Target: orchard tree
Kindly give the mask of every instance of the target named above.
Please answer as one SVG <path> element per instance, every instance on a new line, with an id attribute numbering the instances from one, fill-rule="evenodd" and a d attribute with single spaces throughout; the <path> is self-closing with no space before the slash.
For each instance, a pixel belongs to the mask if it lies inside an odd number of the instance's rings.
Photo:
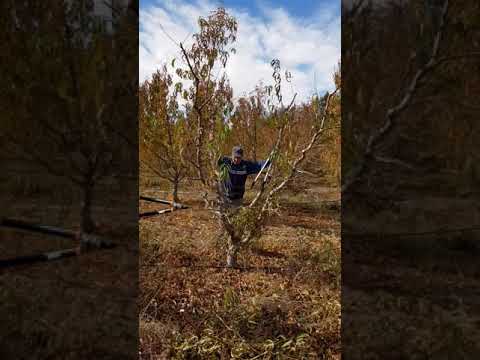
<path id="1" fill-rule="evenodd" d="M 277 98 L 278 102 L 270 108 L 270 116 L 276 130 L 275 141 L 268 156 L 271 163 L 265 170 L 264 174 L 260 174 L 258 187 L 254 194 L 253 199 L 249 204 L 235 212 L 230 211 L 221 197 L 217 201 L 217 211 L 222 221 L 222 225 L 227 234 L 227 257 L 226 262 L 228 267 L 237 267 L 237 256 L 241 248 L 250 244 L 261 235 L 267 220 L 272 214 L 277 212 L 279 196 L 293 180 L 300 178 L 303 174 L 301 167 L 314 146 L 329 137 L 324 137 L 333 116 L 332 111 L 332 104 L 339 100 L 338 87 L 334 92 L 325 94 L 325 101 L 322 105 L 318 102 L 310 129 L 306 134 L 299 127 L 303 127 L 303 123 L 294 121 L 295 115 L 294 96 L 289 105 L 285 105 L 281 96 L 280 62 L 275 59 L 272 64 L 274 70 L 275 92 L 273 96 Z M 304 134 L 301 138 L 295 139 L 290 138 L 297 130 L 299 134 Z M 218 181 L 222 181 L 227 174 L 220 172 Z"/>
<path id="2" fill-rule="evenodd" d="M 256 162 L 261 150 L 261 145 L 268 137 L 266 136 L 262 139 L 262 130 L 265 125 L 266 113 L 266 91 L 264 86 L 258 85 L 250 96 L 241 97 L 238 102 L 235 112 L 231 119 L 232 133 L 234 131 L 236 140 L 243 144 L 243 146 L 246 156 Z"/>
<path id="3" fill-rule="evenodd" d="M 139 95 L 140 160 L 141 164 L 161 178 L 171 182 L 173 202 L 180 202 L 178 193 L 180 183 L 189 173 L 189 165 L 185 156 L 187 152 L 188 140 L 187 123 L 184 115 L 179 108 L 178 97 L 182 87 L 176 86 L 172 89 L 172 77 L 168 73 L 165 66 L 162 71 L 158 71 L 153 74 L 151 80 L 147 80 L 140 86 Z"/>
<path id="4" fill-rule="evenodd" d="M 312 149 L 310 159 L 307 159 L 304 169 L 319 175 L 322 175 L 326 177 L 337 186 L 340 186 L 341 180 L 341 124 L 341 100 L 339 96 L 336 96 L 331 99 L 330 108 L 330 115 L 329 122 L 324 131 L 321 142 L 315 145 Z M 315 95 L 311 102 L 307 106 L 308 118 L 315 119 L 319 108 L 324 108 L 328 99 L 328 93 L 322 97 Z M 334 75 L 334 82 L 336 87 L 340 89 L 341 85 L 341 72 L 339 63 Z"/>
<path id="5" fill-rule="evenodd" d="M 132 48 L 135 44 L 126 37 L 126 31 L 133 27 L 134 18 L 131 14 L 131 8 L 119 8 L 117 17 L 110 30 L 106 27 L 104 21 L 93 13 L 93 5 L 91 1 L 82 0 L 73 2 L 55 1 L 47 5 L 42 3 L 6 1 L 2 5 L 7 13 L 12 14 L 6 26 L 4 38 L 10 51 L 3 54 L 3 60 L 10 64 L 9 71 L 1 75 L 9 86 L 3 89 L 5 111 L 3 115 L 8 125 L 2 133 L 5 140 L 23 157 L 45 168 L 51 175 L 68 179 L 82 191 L 81 222 L 81 231 L 88 233 L 95 231 L 95 224 L 92 217 L 92 208 L 95 188 L 99 182 L 116 175 L 115 170 L 124 162 L 126 154 L 122 139 L 110 130 L 131 122 L 132 118 L 119 112 L 127 104 L 131 104 L 134 97 L 129 77 L 125 73 L 127 64 L 132 61 Z"/>
<path id="6" fill-rule="evenodd" d="M 353 14 L 345 11 L 345 35 L 349 44 L 346 56 L 348 91 L 345 100 L 350 111 L 345 118 L 346 124 L 344 138 L 348 143 L 344 154 L 342 184 L 342 199 L 348 199 L 367 185 L 376 187 L 375 192 L 369 191 L 369 195 L 384 193 L 394 197 L 395 188 L 401 185 L 402 173 L 408 174 L 408 182 L 414 175 L 423 177 L 430 169 L 454 171 L 462 171 L 463 166 L 467 167 L 478 142 L 472 141 L 478 134 L 477 118 L 479 110 L 468 101 L 475 98 L 476 66 L 480 57 L 477 26 L 474 19 L 478 19 L 479 6 L 464 6 L 459 3 L 446 0 L 417 0 L 404 4 L 390 4 L 379 10 L 366 9 Z M 378 31 L 393 18 L 397 24 L 395 31 Z M 380 169 L 388 166 L 393 180 L 385 182 L 386 172 Z M 387 65 L 379 69 L 378 62 Z M 382 46 L 371 47 L 371 42 Z M 367 77 L 359 82 L 358 76 Z M 353 36 L 362 33 L 361 38 Z M 396 41 L 396 37 L 401 37 L 401 41 Z"/>
<path id="7" fill-rule="evenodd" d="M 219 8 L 206 19 L 200 18 L 198 23 L 200 28 L 199 33 L 193 35 L 195 41 L 188 50 L 181 43 L 182 60 L 187 64 L 186 68 L 177 67 L 176 72 L 181 79 L 191 81 L 192 85 L 188 89 L 184 89 L 182 93 L 184 100 L 189 101 L 191 128 L 195 133 L 194 139 L 195 153 L 193 165 L 196 169 L 198 178 L 205 187 L 213 186 L 211 174 L 215 173 L 216 161 L 214 153 L 219 151 L 219 135 L 225 137 L 227 132 L 224 120 L 232 110 L 232 90 L 225 75 L 217 79 L 214 72 L 225 68 L 230 54 L 235 52 L 235 48 L 229 48 L 236 39 L 237 23 L 235 19 L 227 14 L 224 8 Z"/>
<path id="8" fill-rule="evenodd" d="M 215 96 L 216 92 L 225 93 L 221 86 L 227 82 L 224 74 L 219 81 L 212 77 L 213 69 L 225 66 L 232 51 L 231 45 L 235 41 L 237 26 L 235 19 L 229 16 L 223 8 L 219 8 L 208 17 L 199 19 L 200 32 L 194 35 L 195 42 L 189 50 L 180 44 L 186 68 L 178 68 L 177 73 L 184 79 L 192 80 L 193 84 L 185 93 L 184 98 L 189 101 L 196 120 L 196 129 L 195 145 L 196 151 L 195 166 L 205 191 L 204 198 L 209 208 L 217 215 L 221 225 L 227 234 L 227 254 L 226 263 L 227 267 L 237 267 L 237 254 L 242 247 L 248 245 L 261 234 L 263 225 L 277 202 L 278 196 L 289 182 L 299 174 L 297 170 L 315 144 L 319 141 L 331 114 L 330 107 L 333 99 L 338 96 L 337 90 L 327 95 L 324 106 L 315 109 L 315 118 L 307 141 L 301 146 L 297 146 L 296 155 L 286 149 L 289 128 L 293 118 L 295 97 L 285 106 L 281 93 L 282 79 L 290 80 L 289 74 L 282 75 L 279 60 L 272 61 L 274 85 L 264 88 L 268 95 L 277 101 L 270 101 L 268 108 L 269 121 L 275 129 L 275 142 L 269 153 L 270 164 L 264 171 L 253 199 L 248 205 L 232 212 L 222 190 L 222 183 L 228 175 L 228 168 L 217 169 L 217 162 L 223 151 L 231 130 L 228 124 L 230 106 L 228 97 L 223 98 Z M 221 104 L 213 105 L 218 99 L 222 100 Z M 208 195 L 215 189 L 214 197 Z"/>

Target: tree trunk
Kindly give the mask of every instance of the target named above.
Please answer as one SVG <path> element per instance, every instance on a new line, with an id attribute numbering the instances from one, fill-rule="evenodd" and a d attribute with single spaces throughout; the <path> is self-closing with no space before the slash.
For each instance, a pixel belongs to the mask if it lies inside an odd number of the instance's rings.
<path id="1" fill-rule="evenodd" d="M 81 231 L 85 233 L 91 233 L 95 230 L 95 225 L 92 218 L 92 208 L 93 188 L 93 184 L 86 184 L 83 189 L 84 193 L 83 195 L 84 197 L 81 212 Z"/>
<path id="2" fill-rule="evenodd" d="M 207 209 L 209 208 L 210 204 L 208 200 L 208 192 L 205 192 L 202 197 L 203 197 L 204 203 L 204 208 Z"/>
<path id="3" fill-rule="evenodd" d="M 173 202 L 176 203 L 180 203 L 180 198 L 179 200 L 178 193 L 179 183 L 178 179 L 173 182 L 173 194 L 172 192 L 173 198 Z"/>
<path id="4" fill-rule="evenodd" d="M 227 250 L 227 265 L 226 263 L 227 268 L 237 268 L 238 265 L 237 260 L 237 256 L 240 249 L 240 247 L 239 243 L 235 240 L 236 241 L 231 240 L 231 242 Z"/>

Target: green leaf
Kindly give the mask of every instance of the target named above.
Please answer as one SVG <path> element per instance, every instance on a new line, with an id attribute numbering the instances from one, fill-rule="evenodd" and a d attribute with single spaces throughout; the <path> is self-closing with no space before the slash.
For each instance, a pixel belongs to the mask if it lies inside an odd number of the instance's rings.
<path id="1" fill-rule="evenodd" d="M 229 175 L 229 168 L 230 168 L 228 164 L 224 163 L 220 165 L 220 180 L 223 180 L 221 181 L 228 179 Z"/>

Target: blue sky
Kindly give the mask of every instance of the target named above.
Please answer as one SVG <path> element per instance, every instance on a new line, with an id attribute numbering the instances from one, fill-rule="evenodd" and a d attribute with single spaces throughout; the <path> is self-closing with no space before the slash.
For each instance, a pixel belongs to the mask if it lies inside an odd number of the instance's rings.
<path id="1" fill-rule="evenodd" d="M 231 82 L 236 97 L 241 96 L 251 91 L 260 82 L 271 83 L 270 59 L 279 58 L 283 68 L 292 72 L 292 83 L 285 90 L 284 94 L 287 98 L 297 92 L 299 101 L 307 100 L 315 91 L 322 92 L 333 88 L 332 74 L 340 59 L 340 33 L 341 29 L 340 10 L 340 0 L 295 1 L 235 0 L 140 0 L 140 81 L 148 79 L 151 74 L 164 63 L 170 63 L 172 58 L 180 57 L 176 43 L 183 42 L 187 45 L 191 44 L 191 34 L 196 31 L 196 22 L 199 16 L 207 16 L 212 10 L 221 5 L 237 19 L 239 26 L 236 45 L 237 54 L 232 57 L 225 71 Z"/>
<path id="2" fill-rule="evenodd" d="M 263 6 L 271 7 L 281 7 L 288 11 L 292 16 L 299 17 L 303 17 L 307 18 L 312 16 L 317 11 L 319 7 L 330 7 L 335 9 L 336 15 L 340 17 L 340 0 L 301 0 L 297 1 L 287 0 L 278 0 L 274 1 L 260 0 L 226 0 L 222 1 L 217 0 L 212 2 L 212 3 L 226 7 L 241 10 L 247 10 L 253 13 L 260 11 Z M 140 7 L 145 8 L 152 5 L 161 3 L 161 0 L 140 0 Z M 190 1 L 188 2 L 192 3 L 195 1 Z"/>

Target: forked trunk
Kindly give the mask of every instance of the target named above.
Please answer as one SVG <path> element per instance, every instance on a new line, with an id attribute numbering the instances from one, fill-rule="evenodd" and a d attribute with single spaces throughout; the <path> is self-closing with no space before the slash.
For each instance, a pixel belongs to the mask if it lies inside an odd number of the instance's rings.
<path id="1" fill-rule="evenodd" d="M 210 203 L 208 199 L 208 192 L 206 192 L 201 196 L 203 197 L 205 209 L 208 209 L 210 207 Z"/>
<path id="2" fill-rule="evenodd" d="M 241 243 L 239 238 L 237 238 L 234 234 L 230 233 L 229 236 L 228 246 L 227 251 L 227 268 L 235 268 L 238 266 L 237 259 L 238 252 L 240 251 L 240 247 Z"/>
<path id="3" fill-rule="evenodd" d="M 238 267 L 237 258 L 238 253 L 240 249 L 240 244 L 236 241 L 231 241 L 231 242 L 228 247 L 227 252 L 227 268 L 236 268 Z"/>

